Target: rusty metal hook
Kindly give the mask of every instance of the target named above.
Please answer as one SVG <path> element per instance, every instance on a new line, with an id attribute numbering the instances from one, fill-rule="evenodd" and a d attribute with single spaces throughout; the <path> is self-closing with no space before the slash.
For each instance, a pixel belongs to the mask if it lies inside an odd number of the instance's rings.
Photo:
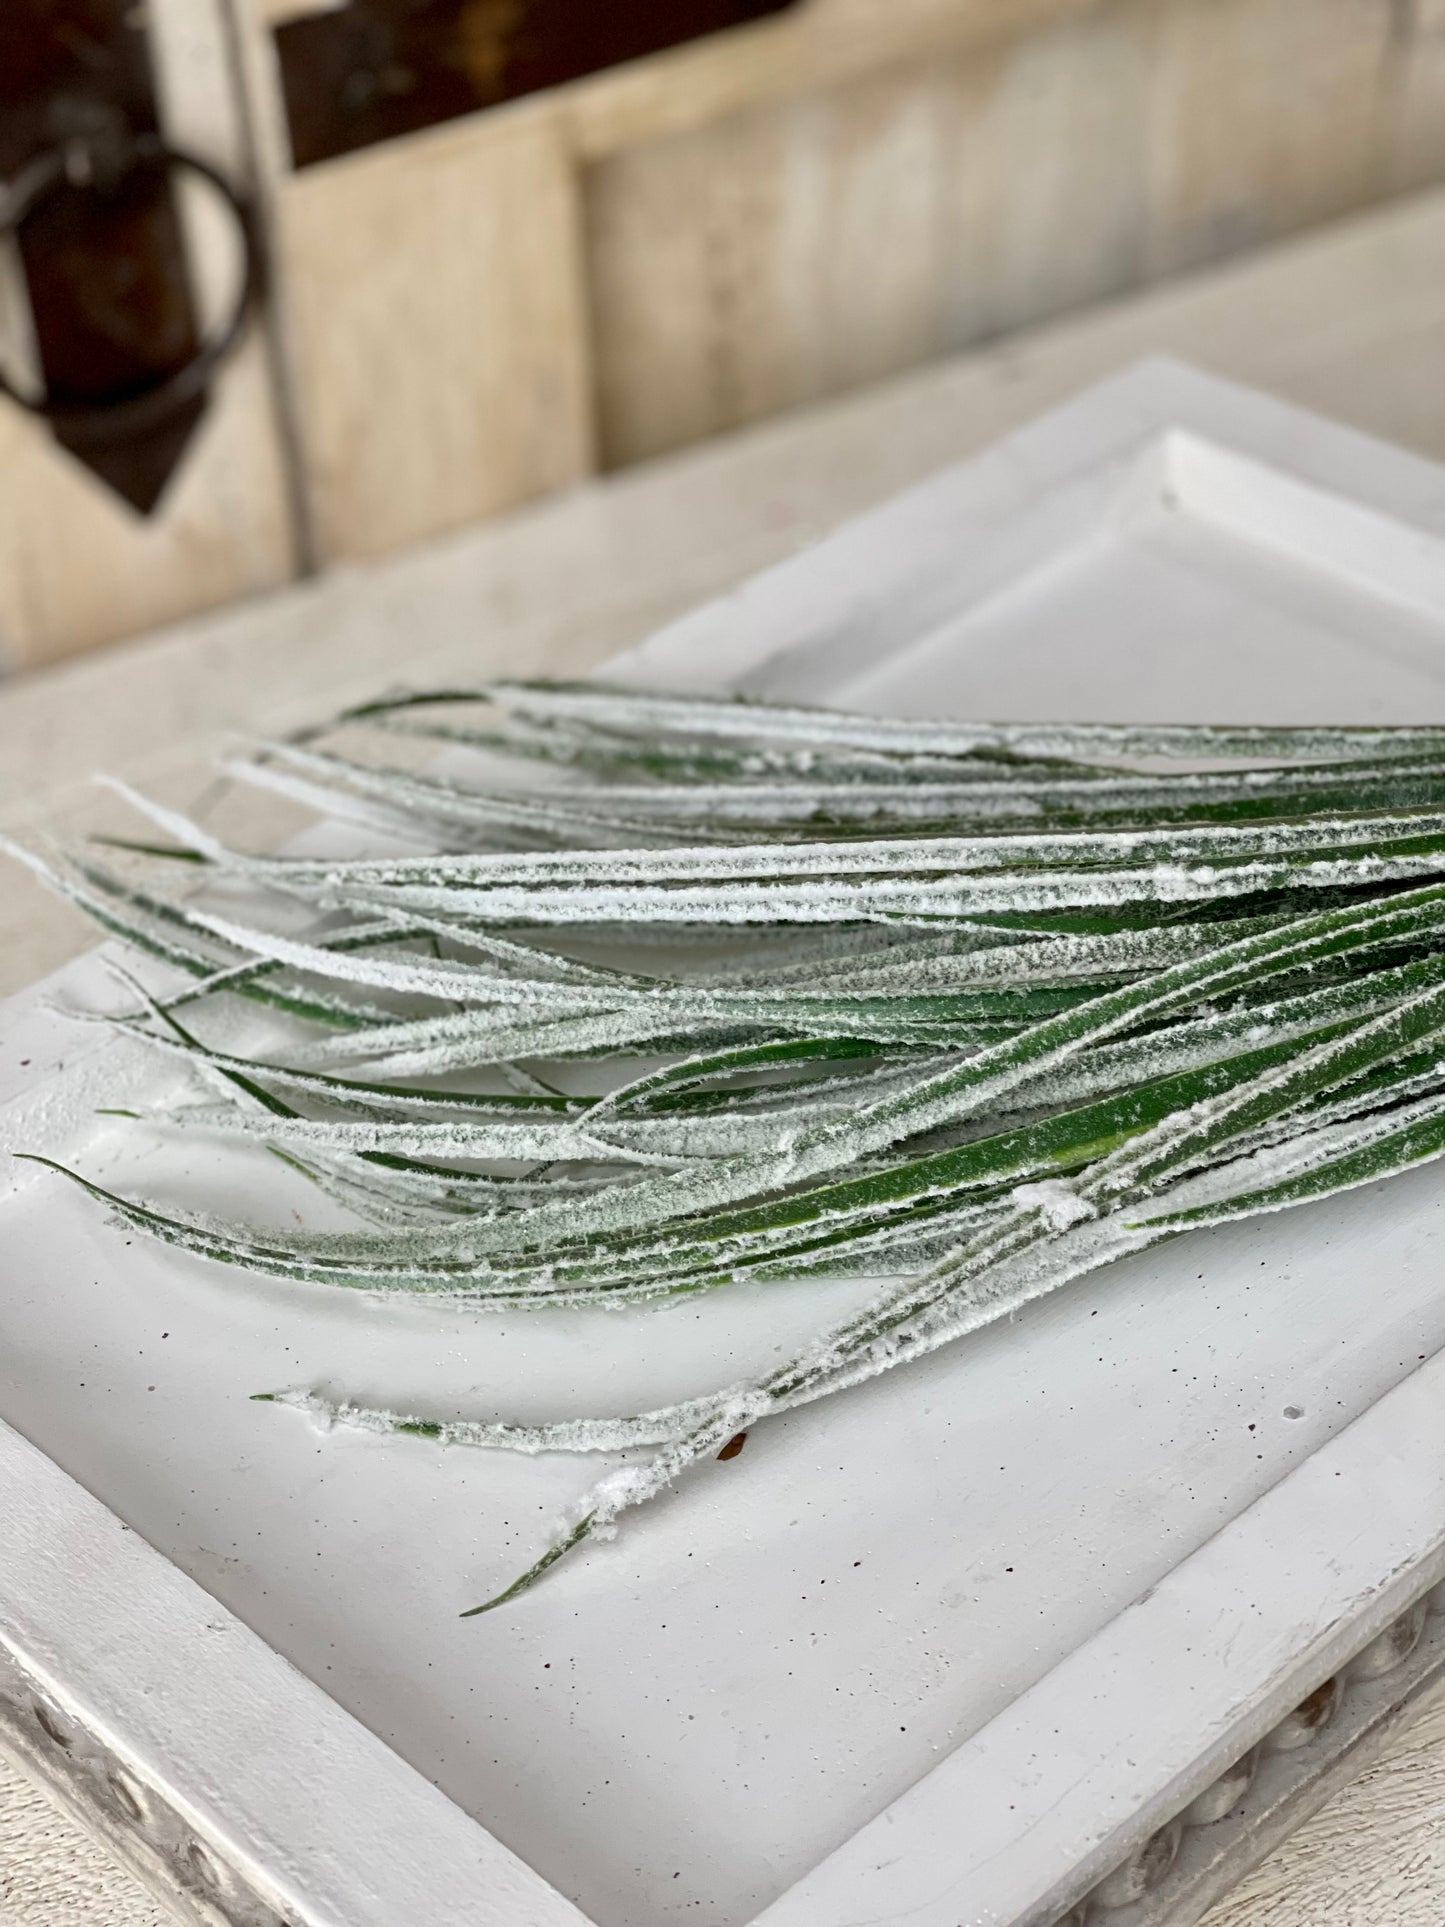
<path id="1" fill-rule="evenodd" d="M 242 240 L 242 281 L 225 324 L 205 339 L 185 364 L 141 386 L 81 403 L 19 391 L 0 370 L 0 393 L 28 412 L 50 421 L 57 429 L 82 430 L 89 438 L 122 439 L 149 430 L 206 389 L 214 372 L 241 340 L 252 308 L 265 290 L 265 263 L 256 221 L 248 201 L 212 164 L 170 144 L 157 134 L 94 138 L 80 137 L 45 150 L 21 170 L 0 194 L 0 240 L 17 235 L 28 218 L 57 194 L 81 186 L 107 191 L 138 170 L 153 168 L 188 173 L 207 184 L 231 213 Z"/>

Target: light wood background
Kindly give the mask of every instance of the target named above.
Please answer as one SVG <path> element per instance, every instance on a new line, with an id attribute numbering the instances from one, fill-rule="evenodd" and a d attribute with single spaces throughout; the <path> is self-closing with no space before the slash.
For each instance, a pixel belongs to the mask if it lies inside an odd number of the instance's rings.
<path id="1" fill-rule="evenodd" d="M 277 271 L 266 319 L 222 378 L 207 420 L 155 518 L 138 519 L 9 406 L 0 402 L 0 653 L 11 666 L 35 664 L 275 586 L 306 570 L 386 554 L 618 466 L 658 455 L 1266 242 L 1445 176 L 1445 0 L 806 0 L 796 11 L 297 173 L 289 164 L 271 27 L 318 0 L 147 0 L 170 132 L 250 184 L 260 200 Z"/>

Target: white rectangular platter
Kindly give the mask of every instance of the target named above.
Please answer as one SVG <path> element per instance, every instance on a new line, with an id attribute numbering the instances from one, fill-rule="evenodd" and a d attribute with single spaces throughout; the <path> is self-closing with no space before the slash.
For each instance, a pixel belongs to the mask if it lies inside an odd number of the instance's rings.
<path id="1" fill-rule="evenodd" d="M 836 1283 L 737 1288 L 654 1312 L 499 1317 L 260 1280 L 127 1239 L 52 1175 L 18 1164 L 0 1173 L 0 1724 L 37 1772 L 83 1787 L 90 1810 L 204 1918 L 253 1922 L 746 1927 L 1048 1927 L 1081 1905 L 1090 1920 L 1189 1919 L 1296 1800 L 1307 1752 L 1254 1749 L 1324 1679 L 1350 1671 L 1317 1759 L 1344 1760 L 1445 1655 L 1426 1597 L 1445 1571 L 1445 1197 L 1438 1168 L 1276 1218 L 1198 1235 L 1119 1265 L 910 1371 L 783 1418 L 504 1612 L 457 1617 L 528 1561 L 589 1474 L 574 1461 L 512 1461 L 339 1430 L 249 1402 L 252 1391 L 301 1383 L 449 1417 L 637 1410 L 741 1376 L 865 1289 Z M 1186 368 L 1145 363 L 648 640 L 610 673 L 665 688 L 727 689 L 897 713 L 1007 719 L 1445 721 L 1445 470 Z M 109 1185 L 243 1206 L 255 1169 L 94 1114 L 156 1084 L 156 1065 L 47 1008 L 95 982 L 88 960 L 0 1013 L 2 1144 L 65 1157 Z M 1248 1755 L 1218 1828 L 1203 1789 Z"/>

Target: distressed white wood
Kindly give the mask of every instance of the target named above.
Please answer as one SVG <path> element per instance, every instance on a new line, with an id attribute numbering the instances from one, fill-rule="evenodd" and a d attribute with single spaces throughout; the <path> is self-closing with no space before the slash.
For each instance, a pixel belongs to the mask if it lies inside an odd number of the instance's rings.
<path id="1" fill-rule="evenodd" d="M 0 1645 L 27 1677 L 51 1726 L 41 1737 L 63 1751 L 70 1723 L 105 1743 L 117 1773 L 169 1803 L 223 1871 L 216 1884 L 224 1895 L 231 1874 L 299 1927 L 393 1927 L 421 1912 L 439 1927 L 584 1927 L 576 1910 L 242 1625 L 8 1426 L 0 1426 L 0 1488 L 4 1493 L 5 1560 L 0 1563 Z"/>
<path id="2" fill-rule="evenodd" d="M 1437 1569 L 1445 1466 L 1409 1373 L 1445 1343 L 1437 1174 L 1164 1248 L 929 1366 L 761 1431 L 737 1466 L 717 1471 L 503 1615 L 456 1620 L 578 1486 L 571 1463 L 511 1466 L 358 1435 L 312 1439 L 301 1421 L 246 1405 L 246 1392 L 300 1379 L 416 1401 L 540 1412 L 695 1389 L 814 1324 L 849 1288 L 769 1291 L 765 1322 L 745 1291 L 643 1319 L 491 1320 L 266 1283 L 120 1239 L 31 1167 L 0 1196 L 0 1412 L 386 1741 L 336 1740 L 381 1814 L 417 1768 L 601 1922 L 693 1920 L 734 1927 L 793 1886 L 792 1919 L 835 1927 L 839 1893 L 878 1875 L 870 1919 L 965 1896 L 981 1922 L 1038 1918 L 1178 1804 Z M 1445 528 L 1440 468 L 1188 370 L 1157 363 L 1114 380 L 653 639 L 614 672 L 965 713 L 1281 714 L 1270 664 L 1310 662 L 1309 715 L 1445 716 L 1445 606 L 1429 611 Z M 180 1160 L 93 1115 L 124 1068 L 96 1031 L 77 1033 L 27 999 L 8 1012 L 0 1079 L 6 1141 L 59 1149 L 123 1183 L 229 1187 L 239 1205 L 259 1178 L 196 1147 Z M 301 1820 L 281 1853 L 227 1780 L 225 1722 L 197 1734 L 201 1688 L 156 1710 L 174 1741 L 142 1760 L 223 1857 L 238 1836 L 263 1841 L 255 1884 L 300 1867 L 332 1905 Z M 928 1821 L 969 1773 L 1031 1787 L 1015 1831 Z M 127 1569 L 127 1644 L 75 1655 L 86 1690 L 154 1665 L 143 1573 Z M 76 1690 L 61 1660 L 111 1596 L 107 1574 L 71 1551 L 71 1606 L 47 1660 L 56 1693 Z M 881 1809 L 925 1815 L 926 1853 L 829 1862 Z M 0 1637 L 34 1658 L 28 1569 L 42 1554 L 22 1531 Z M 1382 1499 L 1371 1442 L 1402 1424 L 1419 1451 Z M 1328 1468 L 1344 1453 L 1369 1497 L 1345 1534 Z M 267 1755 L 267 1781 L 294 1778 L 289 1749 L 310 1724 L 299 1703 Z M 1056 1729 L 1079 1770 L 1043 1799 Z M 1273 1585 L 1254 1552 L 1264 1531 L 1297 1581 Z M 42 1511 L 56 1533 L 66 1486 L 47 1472 Z M 1264 696 L 1229 686 L 1230 663 L 1261 671 Z M 1350 540 L 1314 542 L 1310 499 Z M 1374 1321 L 1359 1320 L 1360 1267 L 1368 1266 Z"/>
<path id="3" fill-rule="evenodd" d="M 1238 1517 L 757 1918 L 756 1927 L 818 1927 L 819 1922 L 866 1921 L 875 1927 L 1004 1927 L 1052 1920 L 1284 1716 L 1310 1686 L 1328 1676 L 1445 1571 L 1445 1356 L 1436 1355 Z M 963 1831 L 966 1842 L 950 1863 L 939 1845 Z"/>

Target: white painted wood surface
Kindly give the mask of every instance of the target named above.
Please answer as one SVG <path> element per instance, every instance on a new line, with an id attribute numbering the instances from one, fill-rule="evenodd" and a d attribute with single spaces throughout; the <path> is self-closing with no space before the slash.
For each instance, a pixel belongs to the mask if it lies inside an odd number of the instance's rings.
<path id="1" fill-rule="evenodd" d="M 608 493 L 605 501 L 574 503 L 564 532 L 552 515 L 532 518 L 515 530 L 494 532 L 494 541 L 482 546 L 482 560 L 467 546 L 385 575 L 332 585 L 329 604 L 306 597 L 254 614 L 250 638 L 263 659 L 269 646 L 279 666 L 296 636 L 314 629 L 328 607 L 341 617 L 335 642 L 338 663 L 346 644 L 375 635 L 375 655 L 337 671 L 340 678 L 354 674 L 362 686 L 374 685 L 382 660 L 381 642 L 385 625 L 405 613 L 414 626 L 427 618 L 455 624 L 459 613 L 475 612 L 480 587 L 506 598 L 520 595 L 524 604 L 509 638 L 537 661 L 550 647 L 563 662 L 567 638 L 572 636 L 570 663 L 583 659 L 596 638 L 584 635 L 587 583 L 574 584 L 581 599 L 576 609 L 552 609 L 550 625 L 542 585 L 528 573 L 549 556 L 554 576 L 559 558 L 576 558 L 596 568 L 608 539 L 625 544 L 629 529 L 643 530 L 633 518 L 651 516 L 654 542 L 667 503 L 675 505 L 681 488 L 692 516 L 720 507 L 719 498 L 745 484 L 762 492 L 761 502 L 751 502 L 752 518 L 734 518 L 730 541 L 746 540 L 763 549 L 770 540 L 775 549 L 792 539 L 810 509 L 822 519 L 827 501 L 860 486 L 860 476 L 867 472 L 864 451 L 881 442 L 886 421 L 898 424 L 885 456 L 899 463 L 914 457 L 930 467 L 939 457 L 936 444 L 929 450 L 928 437 L 960 432 L 957 423 L 939 419 L 951 394 L 941 375 L 913 385 L 894 397 L 886 415 L 881 406 L 870 416 L 857 408 L 837 411 L 815 426 L 806 449 L 775 432 L 758 438 L 750 448 L 728 451 L 683 466 L 671 475 L 646 478 L 653 486 L 650 496 L 639 483 Z M 241 674 L 247 654 L 244 626 L 213 625 L 211 638 L 196 651 L 209 666 L 209 686 L 201 707 L 211 706 L 209 721 L 229 702 L 239 714 L 239 700 L 216 679 L 229 647 Z M 953 402 L 969 396 L 976 417 L 995 393 L 1002 364 L 992 359 L 987 382 L 979 382 L 981 364 L 954 371 Z M 154 645 L 155 690 L 174 682 L 189 645 L 169 641 Z M 468 638 L 454 636 L 434 659 L 437 671 L 454 673 L 465 661 Z M 604 626 L 614 635 L 629 622 L 641 628 L 646 619 L 624 601 L 604 612 Z M 690 565 L 699 570 L 740 573 L 747 564 L 732 556 L 713 555 Z M 782 503 L 793 512 L 782 533 L 768 529 L 759 507 Z M 317 690 L 288 688 L 273 695 L 278 706 L 315 704 Z M 21 705 L 7 710 L 0 698 L 0 712 L 14 727 L 42 713 Z M 1059 371 L 1049 367 L 1046 345 L 1032 379 L 1045 382 Z M 1364 258 L 1379 266 L 1383 256 L 1360 248 L 1356 236 L 1355 266 Z M 850 472 L 839 463 L 839 454 L 850 455 L 857 466 Z M 149 725 L 159 732 L 166 720 L 160 716 Z M 1297 1916 L 1312 1922 L 1326 1917 L 1318 1913 Z M 1300 309 L 1308 312 L 1312 303 L 1302 295 Z M 660 589 L 664 599 L 671 584 L 664 579 Z M 1413 340 L 1429 334 L 1417 326 Z M 1399 379 L 1398 356 L 1390 372 Z M 1401 277 L 1395 275 L 1395 293 L 1400 293 Z M 1359 318 L 1357 307 L 1351 309 L 1352 324 Z M 1397 258 L 1404 257 L 1396 236 Z M 1419 325 L 1423 308 L 1412 317 Z M 1087 341 L 1079 358 L 1087 359 Z"/>
<path id="2" fill-rule="evenodd" d="M 1439 1416 L 1445 1359 L 1437 1356 L 1311 1457 L 1065 1661 L 1035 1693 L 1050 1704 L 1047 1718 L 1028 1693 L 757 1918 L 756 1927 L 811 1927 L 866 1920 L 872 1927 L 982 1927 L 1025 1919 L 1049 1927 L 1078 1892 L 1069 1879 L 1084 1852 L 1102 1877 L 1121 1859 L 1119 1840 L 1137 1848 L 1211 1775 L 1163 1791 L 1149 1812 L 1136 1804 L 1156 1746 L 1182 1759 L 1194 1748 L 1220 1772 L 1295 1705 L 1280 1675 L 1283 1655 L 1309 1648 L 1314 1678 L 1326 1677 L 1357 1648 L 1360 1629 L 1381 1630 L 1428 1578 L 1445 1572 L 1445 1431 Z M 1335 1582 L 1356 1557 L 1388 1577 L 1345 1636 L 1335 1613 Z M 958 1881 L 941 1868 L 937 1842 L 960 1824 L 988 1847 Z M 1117 1791 L 1117 1836 L 1101 1852 L 1095 1834 L 1100 1786 Z"/>
<path id="3" fill-rule="evenodd" d="M 4 1487 L 7 1557 L 0 1579 L 0 1605 L 8 1640 L 62 1735 L 71 1717 L 109 1741 L 117 1762 L 141 1788 L 172 1788 L 181 1776 L 192 1793 L 180 1817 L 220 1867 L 241 1873 L 271 1905 L 311 1927 L 386 1927 L 408 1918 L 422 1895 L 425 1917 L 440 1927 L 588 1927 L 572 1906 L 419 1776 L 402 1770 L 388 1748 L 228 1614 L 216 1610 L 197 1587 L 8 1427 L 0 1427 L 0 1481 Z M 138 1603 L 144 1602 L 145 1628 L 136 1625 Z"/>

